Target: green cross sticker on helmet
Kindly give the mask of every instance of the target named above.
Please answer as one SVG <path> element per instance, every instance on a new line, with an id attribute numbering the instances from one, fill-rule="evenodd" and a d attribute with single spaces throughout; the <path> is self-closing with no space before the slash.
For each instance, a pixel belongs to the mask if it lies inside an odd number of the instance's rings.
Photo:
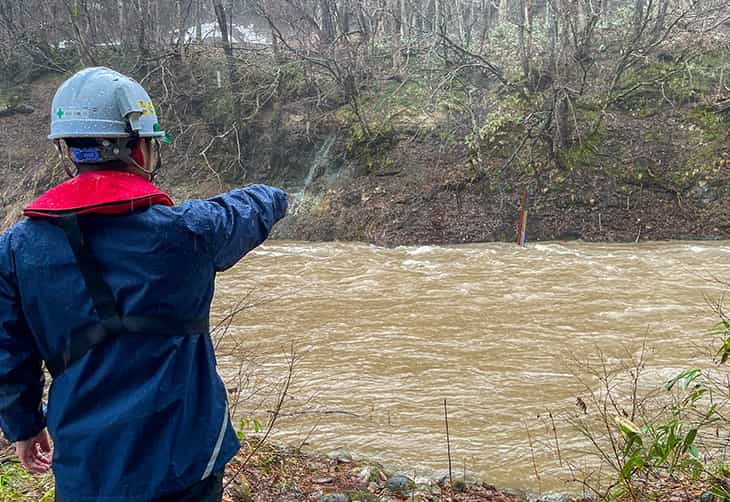
<path id="1" fill-rule="evenodd" d="M 76 138 L 121 138 L 130 137 L 157 138 L 167 143 L 170 139 L 160 126 L 150 97 L 143 87 L 136 81 L 120 73 L 105 67 L 92 67 L 79 71 L 61 85 L 54 96 L 51 109 L 56 111 L 51 115 L 51 126 L 50 139 Z"/>

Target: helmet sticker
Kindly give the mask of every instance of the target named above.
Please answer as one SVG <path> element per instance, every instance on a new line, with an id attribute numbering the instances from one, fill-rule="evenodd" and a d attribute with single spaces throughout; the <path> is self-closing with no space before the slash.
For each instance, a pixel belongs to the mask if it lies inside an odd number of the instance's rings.
<path id="1" fill-rule="evenodd" d="M 59 107 L 55 114 L 59 119 L 87 119 L 98 112 L 98 108 L 94 107 L 68 107 L 64 109 Z"/>
<path id="2" fill-rule="evenodd" d="M 156 112 L 152 102 L 147 101 L 147 102 L 141 100 L 137 103 L 142 107 L 142 111 L 143 115 L 156 115 Z"/>

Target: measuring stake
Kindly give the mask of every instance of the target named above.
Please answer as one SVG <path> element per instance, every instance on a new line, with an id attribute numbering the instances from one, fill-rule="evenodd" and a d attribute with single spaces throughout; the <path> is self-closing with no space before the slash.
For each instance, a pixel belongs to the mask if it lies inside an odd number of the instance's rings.
<path id="1" fill-rule="evenodd" d="M 518 226 L 517 241 L 518 246 L 525 247 L 526 233 L 526 229 L 528 213 L 529 199 L 528 193 L 523 191 L 522 202 Z"/>

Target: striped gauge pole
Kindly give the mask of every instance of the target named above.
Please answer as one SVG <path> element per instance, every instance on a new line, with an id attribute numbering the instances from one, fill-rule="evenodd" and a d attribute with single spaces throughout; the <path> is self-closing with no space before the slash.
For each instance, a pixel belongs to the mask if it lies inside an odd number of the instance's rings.
<path id="1" fill-rule="evenodd" d="M 521 247 L 525 247 L 527 218 L 528 216 L 529 198 L 528 193 L 525 191 L 522 196 L 522 202 L 521 206 L 518 226 L 517 239 L 517 244 Z"/>

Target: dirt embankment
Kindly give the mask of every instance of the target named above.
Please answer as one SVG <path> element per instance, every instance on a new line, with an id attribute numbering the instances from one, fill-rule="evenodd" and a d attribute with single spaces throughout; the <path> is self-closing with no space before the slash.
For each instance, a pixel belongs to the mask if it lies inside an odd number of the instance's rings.
<path id="1" fill-rule="evenodd" d="M 669 113 L 651 120 L 638 120 L 626 115 L 609 123 L 604 137 L 577 167 L 571 170 L 545 169 L 528 175 L 518 170 L 488 170 L 475 175 L 462 146 L 438 144 L 427 139 L 398 143 L 390 152 L 390 161 L 399 167 L 396 173 L 358 177 L 333 185 L 322 184 L 314 187 L 315 209 L 287 223 L 287 234 L 297 238 L 316 240 L 359 240 L 384 245 L 501 241 L 514 239 L 523 191 L 529 194 L 528 240 L 630 241 L 680 239 L 724 239 L 730 237 L 730 145 L 702 152 L 705 158 L 697 158 L 697 151 L 703 149 L 703 134 L 699 128 L 687 129 L 683 138 L 656 140 L 656 135 L 672 129 L 680 131 L 691 126 L 675 114 Z"/>
<path id="2" fill-rule="evenodd" d="M 720 239 L 730 237 L 730 150 L 727 121 L 692 113 L 693 108 L 653 110 L 650 114 L 632 109 L 610 113 L 600 136 L 573 147 L 567 163 L 559 169 L 543 162 L 527 171 L 496 157 L 477 169 L 469 161 L 469 153 L 462 141 L 441 139 L 437 131 L 413 136 L 407 128 L 393 131 L 387 146 L 372 157 L 348 146 L 352 139 L 333 111 L 312 130 L 300 106 L 293 102 L 274 113 L 265 110 L 246 135 L 244 158 L 258 169 L 231 167 L 230 154 L 237 147 L 230 132 L 209 126 L 192 136 L 186 132 L 192 128 L 163 115 L 163 123 L 173 129 L 174 145 L 165 152 L 166 167 L 157 182 L 177 199 L 205 197 L 233 186 L 253 182 L 266 182 L 282 186 L 292 194 L 293 202 L 289 217 L 277 227 L 274 237 L 309 240 L 361 240 L 382 245 L 458 243 L 514 239 L 522 192 L 527 191 L 530 197 L 528 240 L 582 239 L 592 241 L 628 241 L 670 239 Z M 57 76 L 30 83 L 21 93 L 19 112 L 0 115 L 3 139 L 0 143 L 0 175 L 3 181 L 0 197 L 0 221 L 4 227 L 18 220 L 23 205 L 66 176 L 51 143 L 47 140 L 49 107 L 54 90 L 64 78 Z M 204 107 L 190 111 L 189 121 L 203 120 Z M 179 110 L 178 104 L 166 104 L 166 110 Z"/>

